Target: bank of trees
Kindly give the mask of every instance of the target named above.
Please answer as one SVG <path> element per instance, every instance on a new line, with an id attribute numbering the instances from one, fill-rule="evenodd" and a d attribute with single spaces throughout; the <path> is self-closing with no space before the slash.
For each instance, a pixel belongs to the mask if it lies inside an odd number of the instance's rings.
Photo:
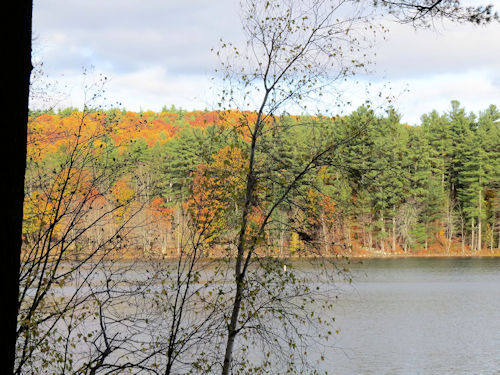
<path id="1" fill-rule="evenodd" d="M 499 131 L 500 111 L 493 105 L 478 114 L 469 113 L 456 102 L 452 102 L 450 110 L 441 114 L 434 111 L 422 116 L 422 124 L 418 126 L 401 125 L 398 113 L 391 111 L 379 115 L 364 106 L 345 117 L 333 118 L 285 116 L 271 118 L 273 129 L 263 136 L 263 166 L 269 174 L 269 183 L 262 187 L 262 200 L 279 195 L 281 187 L 311 150 L 311 143 L 337 142 L 353 132 L 360 132 L 355 140 L 340 147 L 339 152 L 328 154 L 327 163 L 292 190 L 289 207 L 274 212 L 263 243 L 258 247 L 263 254 L 289 256 L 311 244 L 318 244 L 330 254 L 361 254 L 365 251 L 417 253 L 426 250 L 443 253 L 469 252 L 499 248 Z M 214 238 L 207 255 L 220 256 L 226 243 L 234 234 L 243 186 L 243 176 L 248 155 L 245 148 L 249 138 L 238 126 L 242 117 L 257 116 L 253 113 L 227 112 L 189 112 L 183 111 L 134 113 L 118 110 L 88 114 L 92 121 L 79 130 L 81 113 L 75 110 L 56 113 L 33 113 L 30 122 L 31 136 L 25 211 L 24 242 L 31 245 L 40 239 L 41 221 L 50 220 L 36 215 L 47 196 L 36 188 L 42 179 L 56 179 L 62 151 L 69 147 L 65 144 L 93 131 L 100 125 L 107 134 L 89 145 L 97 155 L 107 155 L 109 165 L 92 161 L 92 173 L 108 171 L 112 165 L 117 171 L 102 195 L 107 201 L 134 205 L 142 208 L 127 243 L 130 256 L 154 252 L 169 257 L 181 252 L 181 235 L 193 216 L 198 218 L 198 226 L 210 222 Z M 118 210 L 104 230 L 117 226 L 127 213 Z M 81 236 L 76 240 L 81 248 L 87 246 L 87 238 Z M 307 127 L 293 126 L 306 121 Z"/>

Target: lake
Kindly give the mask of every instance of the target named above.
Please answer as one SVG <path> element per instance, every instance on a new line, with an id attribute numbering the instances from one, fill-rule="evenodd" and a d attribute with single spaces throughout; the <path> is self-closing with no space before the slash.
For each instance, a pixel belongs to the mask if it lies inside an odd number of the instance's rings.
<path id="1" fill-rule="evenodd" d="M 446 374 L 461 375 L 500 374 L 500 258 L 402 258 L 398 259 L 373 259 L 353 260 L 347 267 L 351 270 L 353 282 L 349 283 L 340 278 L 334 282 L 339 295 L 334 304 L 335 328 L 340 332 L 328 341 L 329 347 L 308 347 L 314 363 L 318 357 L 324 356 L 324 361 L 318 360 L 319 368 L 335 375 L 367 375 L 371 374 L 392 375 L 442 375 Z M 169 317 L 160 312 L 159 319 L 153 318 L 139 330 L 135 339 L 142 335 L 148 340 L 148 329 L 155 332 L 169 331 Z M 146 264 L 123 264 L 123 269 L 131 269 L 123 275 L 132 285 L 146 278 Z M 290 267 L 313 275 L 319 275 L 317 265 L 314 261 L 290 261 Z M 262 353 L 255 348 L 246 354 L 250 357 L 260 358 Z M 118 311 L 127 312 L 131 305 L 127 302 L 117 306 Z M 102 277 L 99 273 L 94 280 L 94 290 L 98 290 Z M 60 291 L 64 294 L 70 295 L 75 291 L 67 286 Z M 319 284 L 332 285 L 323 279 Z"/>
<path id="2" fill-rule="evenodd" d="M 325 368 L 332 374 L 346 375 L 363 374 L 500 374 L 500 258 L 406 258 L 402 259 L 377 259 L 354 261 L 350 268 L 353 274 L 353 288 L 345 288 L 334 309 L 337 326 L 340 331 L 335 340 L 335 348 L 325 353 Z"/>

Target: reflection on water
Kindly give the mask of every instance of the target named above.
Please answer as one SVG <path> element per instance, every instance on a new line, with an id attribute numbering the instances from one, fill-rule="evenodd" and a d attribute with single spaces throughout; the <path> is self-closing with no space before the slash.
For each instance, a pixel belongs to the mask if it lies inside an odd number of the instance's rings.
<path id="1" fill-rule="evenodd" d="M 500 374 L 500 258 L 412 259 L 385 259 L 363 260 L 362 264 L 356 263 L 350 266 L 354 281 L 352 289 L 344 291 L 335 308 L 335 317 L 340 332 L 335 341 L 336 349 L 328 351 L 325 366 L 329 373 L 345 375 L 358 374 Z"/>

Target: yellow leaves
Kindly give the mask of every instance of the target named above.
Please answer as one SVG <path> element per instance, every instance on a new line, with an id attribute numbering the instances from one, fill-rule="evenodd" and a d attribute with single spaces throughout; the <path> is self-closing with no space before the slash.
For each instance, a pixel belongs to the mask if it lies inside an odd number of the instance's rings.
<path id="1" fill-rule="evenodd" d="M 102 153 L 106 147 L 107 145 L 107 143 L 102 140 L 98 139 L 94 141 L 94 148 L 101 151 L 98 152 L 101 153 Z"/>
<path id="2" fill-rule="evenodd" d="M 129 204 L 135 196 L 135 190 L 131 187 L 129 177 L 118 179 L 111 189 L 111 193 L 115 200 L 116 205 L 119 206 L 116 213 L 118 220 L 124 220 L 125 216 L 130 208 Z"/>
<path id="3" fill-rule="evenodd" d="M 199 231 L 202 231 L 211 236 L 224 229 L 227 219 L 228 213 L 233 209 L 241 205 L 245 187 L 245 175 L 247 167 L 247 160 L 242 150 L 238 148 L 228 146 L 221 149 L 217 154 L 213 155 L 213 163 L 206 165 L 199 165 L 194 173 L 193 186 L 193 191 L 188 203 L 189 210 L 195 219 Z"/>
<path id="4" fill-rule="evenodd" d="M 116 200 L 117 204 L 123 205 L 131 201 L 135 194 L 134 189 L 130 185 L 130 178 L 123 178 L 118 180 L 111 189 L 111 192 Z"/>
<path id="5" fill-rule="evenodd" d="M 62 224 L 61 219 L 63 214 L 80 203 L 82 199 L 92 197 L 96 194 L 92 181 L 92 177 L 89 171 L 72 168 L 66 168 L 58 169 L 54 168 L 52 172 L 42 188 L 33 192 L 25 197 L 23 215 L 23 235 L 29 235 L 46 229 L 50 226 L 53 233 L 57 235 Z"/>
<path id="6" fill-rule="evenodd" d="M 35 233 L 41 229 L 46 227 L 52 220 L 54 215 L 54 206 L 52 202 L 48 201 L 46 194 L 36 190 L 34 193 L 25 197 L 23 212 L 23 233 L 25 236 Z"/>
<path id="7" fill-rule="evenodd" d="M 291 234 L 290 246 L 292 255 L 293 255 L 302 249 L 304 246 L 303 242 L 300 239 L 298 233 L 294 231 Z"/>
<path id="8" fill-rule="evenodd" d="M 60 150 L 72 150 L 75 146 L 82 145 L 97 139 L 104 134 L 110 131 L 105 129 L 102 119 L 102 114 L 96 113 L 91 114 L 74 111 L 69 116 L 51 115 L 45 114 L 34 118 L 30 118 L 28 124 L 28 147 L 27 151 L 28 157 L 34 160 L 41 160 L 47 155 L 52 154 Z M 99 143 L 97 147 L 102 146 Z"/>

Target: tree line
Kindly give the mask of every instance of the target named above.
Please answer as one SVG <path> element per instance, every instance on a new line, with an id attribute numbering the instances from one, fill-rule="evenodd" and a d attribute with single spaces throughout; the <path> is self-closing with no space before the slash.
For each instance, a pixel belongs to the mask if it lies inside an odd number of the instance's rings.
<path id="1" fill-rule="evenodd" d="M 441 114 L 435 111 L 423 115 L 420 126 L 409 126 L 401 123 L 399 115 L 392 109 L 380 115 L 365 106 L 344 117 L 300 116 L 283 115 L 271 117 L 260 149 L 262 168 L 258 197 L 263 203 L 280 195 L 285 182 L 296 174 L 303 160 L 308 160 L 317 148 L 337 143 L 349 134 L 357 134 L 353 140 L 324 155 L 314 174 L 301 181 L 272 215 L 258 250 L 264 255 L 290 257 L 314 254 L 314 249 L 320 247 L 329 255 L 362 255 L 376 253 L 467 253 L 499 247 L 500 213 L 500 138 L 499 129 L 500 111 L 493 105 L 478 114 L 470 113 L 453 100 L 450 110 Z M 255 119 L 256 113 L 233 111 L 185 111 L 172 108 L 156 113 L 151 111 L 136 113 L 123 110 L 90 111 L 82 121 L 82 113 L 72 107 L 53 113 L 51 111 L 30 113 L 23 237 L 25 244 L 36 243 L 50 224 L 58 181 L 67 169 L 67 153 L 84 143 L 91 154 L 71 177 L 75 190 L 92 187 L 95 201 L 92 216 L 113 208 L 113 216 L 108 223 L 76 239 L 72 248 L 85 248 L 99 234 L 107 233 L 128 219 L 134 224 L 123 244 L 131 257 L 151 252 L 175 257 L 180 251 L 182 234 L 192 223 L 209 230 L 212 244 L 206 256 L 219 256 L 236 230 L 238 213 L 244 199 L 243 179 L 248 163 L 249 136 L 243 125 Z M 93 183 L 99 173 L 108 175 L 103 187 Z M 261 219 L 257 210 L 251 219 L 258 223 Z M 54 226 L 54 239 L 59 236 Z"/>

